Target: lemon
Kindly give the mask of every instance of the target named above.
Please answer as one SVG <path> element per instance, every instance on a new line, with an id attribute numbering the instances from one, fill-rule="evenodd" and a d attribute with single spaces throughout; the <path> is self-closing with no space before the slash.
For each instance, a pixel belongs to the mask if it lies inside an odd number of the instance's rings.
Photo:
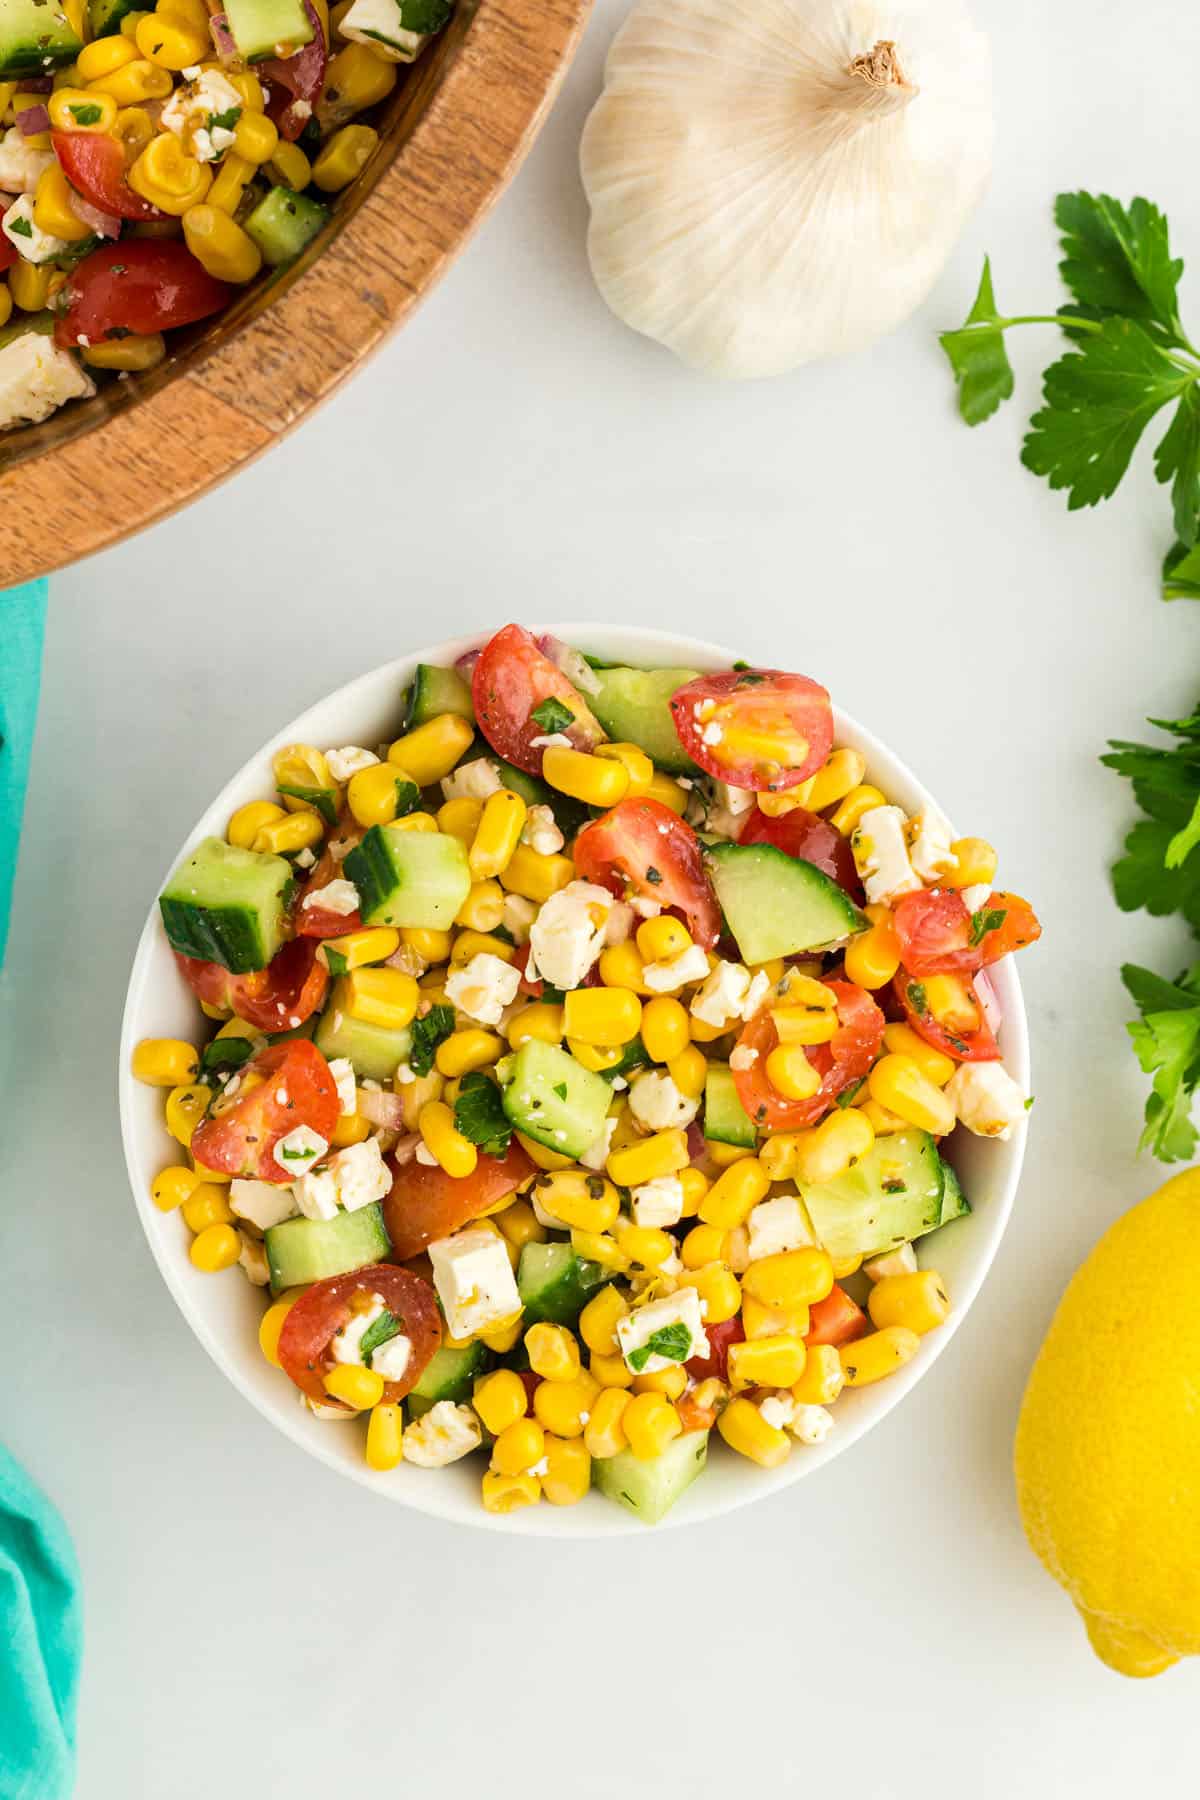
<path id="1" fill-rule="evenodd" d="M 1095 1653 L 1115 1671 L 1137 1677 L 1156 1675 L 1183 1656 L 1200 1654 L 1200 1252 L 1200 1172 L 1199 1168 L 1176 1177 L 1114 1224 L 1071 1280 L 1028 1380 L 1014 1447 L 1017 1494 L 1025 1530 L 1037 1556 L 1075 1602 Z"/>

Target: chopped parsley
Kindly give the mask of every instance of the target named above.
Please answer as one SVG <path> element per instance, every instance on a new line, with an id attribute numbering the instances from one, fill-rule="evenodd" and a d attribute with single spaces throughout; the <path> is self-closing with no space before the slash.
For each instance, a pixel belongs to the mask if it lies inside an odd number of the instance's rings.
<path id="1" fill-rule="evenodd" d="M 419 807 L 421 798 L 418 786 L 405 776 L 398 776 L 395 784 L 396 806 L 396 814 L 397 818 L 405 816 Z"/>
<path id="2" fill-rule="evenodd" d="M 454 1110 L 454 1122 L 456 1130 L 485 1153 L 494 1156 L 504 1156 L 509 1149 L 513 1128 L 504 1112 L 499 1088 L 493 1080 L 480 1070 L 468 1072 L 462 1079 Z"/>
<path id="3" fill-rule="evenodd" d="M 840 1092 L 836 1098 L 836 1105 L 840 1108 L 847 1108 L 853 1105 L 858 1096 L 866 1085 L 866 1078 L 862 1078 L 851 1083 Z"/>
<path id="4" fill-rule="evenodd" d="M 318 1154 L 315 1148 L 309 1147 L 298 1149 L 285 1149 L 281 1146 L 278 1151 L 282 1160 L 290 1162 L 308 1162 L 314 1160 Z"/>
<path id="5" fill-rule="evenodd" d="M 660 885 L 662 881 L 662 874 L 657 868 L 651 865 L 647 867 L 644 878 L 651 885 Z"/>
<path id="6" fill-rule="evenodd" d="M 95 104 L 70 105 L 68 109 L 73 119 L 81 126 L 86 126 L 98 123 L 102 116 L 102 110 L 100 106 Z"/>
<path id="7" fill-rule="evenodd" d="M 552 696 L 547 698 L 531 711 L 530 718 L 540 729 L 543 734 L 550 735 L 561 733 L 574 722 L 575 716 L 572 710 L 561 701 Z"/>
<path id="8" fill-rule="evenodd" d="M 409 1056 L 409 1064 L 416 1076 L 423 1077 L 431 1072 L 437 1047 L 454 1031 L 455 1013 L 453 1006 L 441 1004 L 432 1007 L 427 1015 L 414 1021 L 411 1028 L 412 1046 Z"/>
<path id="9" fill-rule="evenodd" d="M 386 1309 L 371 1324 L 363 1334 L 360 1344 L 360 1352 L 365 1365 L 371 1367 L 371 1357 L 374 1351 L 403 1331 L 402 1321 Z"/>
<path id="10" fill-rule="evenodd" d="M 565 1101 L 567 1099 L 568 1091 L 567 1084 L 564 1082 L 555 1084 L 552 1091 L 561 1099 Z"/>
<path id="11" fill-rule="evenodd" d="M 969 943 L 971 947 L 977 947 L 988 933 L 999 929 L 1003 924 L 1007 916 L 1007 909 L 979 909 L 970 915 L 970 926 Z"/>
<path id="12" fill-rule="evenodd" d="M 928 1012 L 927 992 L 925 986 L 918 982 L 911 982 L 907 985 L 906 992 L 909 1003 L 915 1012 L 923 1016 Z"/>
<path id="13" fill-rule="evenodd" d="M 690 1326 L 680 1321 L 661 1327 L 653 1332 L 645 1344 L 632 1351 L 627 1359 L 630 1367 L 640 1373 L 654 1354 L 677 1363 L 685 1361 L 690 1353 L 692 1340 Z"/>
<path id="14" fill-rule="evenodd" d="M 232 1071 L 241 1066 L 254 1055 L 254 1047 L 251 1041 L 241 1037 L 229 1036 L 215 1038 L 205 1046 L 201 1054 L 200 1064 L 202 1072 Z"/>
<path id="15" fill-rule="evenodd" d="M 210 131 L 217 129 L 232 131 L 240 119 L 243 110 L 241 106 L 232 106 L 222 113 L 208 114 L 207 127 Z"/>
<path id="16" fill-rule="evenodd" d="M 898 1178 L 891 1178 L 883 1180 L 882 1185 L 883 1191 L 892 1194 L 906 1192 L 906 1185 L 904 1181 Z"/>
<path id="17" fill-rule="evenodd" d="M 33 229 L 29 220 L 18 217 L 11 221 L 7 228 L 10 234 L 14 234 L 32 240 Z"/>

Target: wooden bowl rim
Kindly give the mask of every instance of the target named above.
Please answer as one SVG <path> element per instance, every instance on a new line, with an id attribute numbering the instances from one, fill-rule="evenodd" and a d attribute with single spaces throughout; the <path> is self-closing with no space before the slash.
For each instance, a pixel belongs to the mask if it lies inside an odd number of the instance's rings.
<path id="1" fill-rule="evenodd" d="M 376 349 L 440 278 L 520 166 L 556 94 L 589 12 L 592 0 L 478 0 L 475 15 L 393 158 L 312 264 L 234 333 L 131 405 L 0 474 L 0 588 L 43 575 L 118 543 L 204 494 L 263 453 L 300 422 Z M 339 331 L 323 333 L 317 352 L 304 328 L 322 297 L 327 303 L 340 285 L 364 301 L 339 316 Z M 113 500 L 114 482 L 129 461 L 141 465 L 122 505 Z"/>

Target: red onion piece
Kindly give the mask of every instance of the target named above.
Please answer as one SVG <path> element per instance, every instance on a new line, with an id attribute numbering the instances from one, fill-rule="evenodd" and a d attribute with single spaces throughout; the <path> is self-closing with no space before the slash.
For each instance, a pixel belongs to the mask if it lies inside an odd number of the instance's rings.
<path id="1" fill-rule="evenodd" d="M 403 1102 L 401 1096 L 393 1092 L 359 1087 L 358 1093 L 358 1110 L 370 1123 L 388 1130 L 403 1130 Z"/>
<path id="2" fill-rule="evenodd" d="M 400 1138 L 391 1151 L 393 1160 L 399 1168 L 409 1163 L 415 1158 L 416 1152 L 422 1141 L 420 1134 L 412 1134 Z"/>
<path id="3" fill-rule="evenodd" d="M 72 192 L 70 203 L 71 209 L 82 222 L 88 225 L 99 237 L 116 240 L 121 235 L 122 221 L 119 216 L 108 213 L 86 201 L 76 193 Z"/>
<path id="4" fill-rule="evenodd" d="M 42 104 L 24 109 L 16 115 L 16 122 L 24 137 L 29 137 L 51 131 L 51 122 L 47 107 Z"/>
<path id="5" fill-rule="evenodd" d="M 35 93 L 49 93 L 53 91 L 53 77 L 48 76 L 44 77 L 21 77 L 19 84 L 21 91 Z"/>
<path id="6" fill-rule="evenodd" d="M 687 1128 L 686 1141 L 689 1155 L 693 1162 L 703 1155 L 708 1145 L 699 1122 L 693 1121 Z"/>
<path id="7" fill-rule="evenodd" d="M 465 680 L 469 682 L 473 675 L 475 667 L 481 654 L 481 650 L 476 648 L 459 657 L 456 661 L 454 666 L 457 673 Z"/>
<path id="8" fill-rule="evenodd" d="M 225 12 L 210 15 L 209 22 L 210 33 L 219 58 L 224 62 L 229 63 L 239 59 L 239 54 Z"/>
<path id="9" fill-rule="evenodd" d="M 537 639 L 538 647 L 582 694 L 597 694 L 600 690 L 600 684 L 581 653 L 561 640 L 548 634 Z"/>
<path id="10" fill-rule="evenodd" d="M 994 1034 L 998 1032 L 1003 1022 L 1003 1011 L 991 980 L 985 971 L 980 971 L 975 975 L 974 982 L 977 994 L 988 1026 Z"/>

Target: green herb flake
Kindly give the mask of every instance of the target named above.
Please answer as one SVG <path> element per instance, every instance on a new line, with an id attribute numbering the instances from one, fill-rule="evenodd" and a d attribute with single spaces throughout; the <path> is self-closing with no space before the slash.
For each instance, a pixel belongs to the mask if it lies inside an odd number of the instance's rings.
<path id="1" fill-rule="evenodd" d="M 232 131 L 240 119 L 243 110 L 241 106 L 233 106 L 221 113 L 208 114 L 207 127 L 210 131 L 217 129 Z"/>
<path id="2" fill-rule="evenodd" d="M 359 1348 L 364 1363 L 370 1368 L 373 1353 L 385 1343 L 403 1332 L 403 1322 L 389 1311 L 385 1309 L 368 1327 L 361 1338 Z"/>
<path id="3" fill-rule="evenodd" d="M 639 1373 L 643 1371 L 653 1355 L 658 1355 L 670 1361 L 678 1363 L 685 1361 L 690 1354 L 692 1340 L 690 1326 L 680 1321 L 661 1327 L 653 1332 L 645 1344 L 632 1351 L 627 1359 L 630 1367 Z"/>
<path id="4" fill-rule="evenodd" d="M 564 1102 L 567 1098 L 568 1090 L 567 1085 L 564 1081 L 563 1083 L 554 1084 L 552 1091 Z"/>
<path id="5" fill-rule="evenodd" d="M 499 1157 L 508 1153 L 513 1127 L 504 1112 L 500 1091 L 496 1083 L 481 1071 L 475 1070 L 463 1076 L 454 1110 L 454 1122 L 456 1130 L 486 1154 Z"/>
<path id="6" fill-rule="evenodd" d="M 102 110 L 100 106 L 95 104 L 68 105 L 68 110 L 75 122 L 81 126 L 88 126 L 98 123 L 102 116 Z"/>
<path id="7" fill-rule="evenodd" d="M 919 982 L 911 982 L 907 985 L 906 992 L 909 1003 L 913 1010 L 919 1015 L 924 1016 L 928 1011 L 927 993 L 924 985 Z"/>
<path id="8" fill-rule="evenodd" d="M 415 1076 L 424 1077 L 431 1072 L 437 1047 L 453 1032 L 455 1025 L 455 1009 L 448 1004 L 439 1004 L 432 1007 L 427 1015 L 414 1021 L 411 1028 L 412 1045 L 408 1060 Z"/>
<path id="9" fill-rule="evenodd" d="M 541 733 L 547 735 L 559 734 L 574 723 L 575 713 L 560 700 L 552 696 L 542 701 L 530 714 L 530 721 L 537 725 Z"/>
<path id="10" fill-rule="evenodd" d="M 847 1108 L 853 1106 L 866 1084 L 866 1077 L 853 1082 L 841 1091 L 836 1098 L 836 1105 L 840 1108 Z"/>
<path id="11" fill-rule="evenodd" d="M 651 885 L 656 886 L 661 884 L 663 878 L 661 872 L 654 866 L 648 866 L 645 872 L 644 879 Z"/>
<path id="12" fill-rule="evenodd" d="M 33 238 L 33 228 L 31 222 L 21 217 L 17 217 L 11 221 L 7 228 L 10 234 L 29 239 Z"/>
<path id="13" fill-rule="evenodd" d="M 979 909 L 970 915 L 969 945 L 976 948 L 989 932 L 1000 929 L 1007 916 L 1007 909 Z"/>

